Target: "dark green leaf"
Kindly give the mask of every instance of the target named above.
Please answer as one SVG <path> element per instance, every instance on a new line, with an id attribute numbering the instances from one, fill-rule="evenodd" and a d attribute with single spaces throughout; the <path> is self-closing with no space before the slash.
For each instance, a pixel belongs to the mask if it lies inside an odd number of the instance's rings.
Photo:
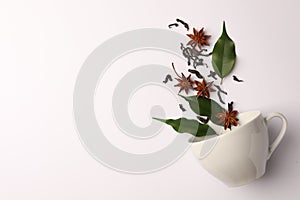
<path id="1" fill-rule="evenodd" d="M 218 113 L 222 113 L 223 109 L 218 103 L 211 99 L 209 99 L 202 97 L 197 98 L 196 96 L 190 96 L 184 97 L 186 96 L 178 95 L 181 97 L 185 99 L 189 104 L 191 108 L 197 115 L 206 116 L 213 122 L 216 123 L 220 120 L 216 117 L 217 112 Z"/>
<path id="2" fill-rule="evenodd" d="M 227 76 L 232 70 L 234 66 L 236 59 L 235 45 L 231 38 L 228 35 L 226 31 L 225 22 L 223 22 L 223 33 L 214 46 L 214 48 L 212 54 L 212 64 L 215 71 L 217 73 L 219 77 L 223 78 Z"/>
<path id="3" fill-rule="evenodd" d="M 174 119 L 166 119 L 152 118 L 167 124 L 173 127 L 173 129 L 179 133 L 188 133 L 193 135 L 197 137 L 200 137 L 208 135 L 216 135 L 216 132 L 206 124 L 201 124 L 197 121 L 184 118 Z"/>

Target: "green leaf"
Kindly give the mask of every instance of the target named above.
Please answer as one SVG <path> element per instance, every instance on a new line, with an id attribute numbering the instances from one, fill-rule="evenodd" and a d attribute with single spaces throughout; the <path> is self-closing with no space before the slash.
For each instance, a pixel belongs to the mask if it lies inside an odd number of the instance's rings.
<path id="1" fill-rule="evenodd" d="M 234 66 L 236 59 L 235 45 L 231 38 L 227 34 L 225 25 L 225 21 L 223 21 L 223 33 L 214 46 L 214 48 L 212 54 L 212 64 L 215 71 L 221 79 L 227 76 L 232 70 Z"/>
<path id="2" fill-rule="evenodd" d="M 190 96 L 184 97 L 186 96 L 178 95 L 188 101 L 190 108 L 197 114 L 203 116 L 207 116 L 213 123 L 217 123 L 219 120 L 216 116 L 217 113 L 222 113 L 223 109 L 218 103 L 211 99 L 209 99 L 202 97 L 197 98 L 197 96 Z"/>
<path id="3" fill-rule="evenodd" d="M 196 120 L 192 120 L 184 118 L 174 119 L 166 119 L 152 118 L 159 121 L 160 121 L 169 125 L 173 127 L 173 129 L 179 133 L 188 133 L 193 135 L 197 137 L 202 137 L 208 135 L 216 135 L 216 132 L 206 124 L 201 124 Z"/>

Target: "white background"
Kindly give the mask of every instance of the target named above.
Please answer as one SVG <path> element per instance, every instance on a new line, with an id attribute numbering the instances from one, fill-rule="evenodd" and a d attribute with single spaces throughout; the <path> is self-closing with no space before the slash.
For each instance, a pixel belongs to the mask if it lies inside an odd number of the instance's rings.
<path id="1" fill-rule="evenodd" d="M 0 1 L 0 103 L 1 120 L 0 145 L 0 199 L 6 200 L 29 199 L 27 200 L 50 199 L 78 200 L 83 199 L 175 199 L 262 199 L 266 200 L 285 199 L 299 199 L 300 174 L 299 170 L 300 136 L 298 129 L 300 112 L 299 95 L 299 48 L 300 44 L 299 11 L 300 3 L 296 0 L 250 1 L 222 0 L 150 1 L 133 0 L 121 1 L 81 1 L 77 0 L 63 1 Z M 215 36 L 209 42 L 214 43 L 221 31 L 222 20 L 226 20 L 228 31 L 237 46 L 238 61 L 234 73 L 247 82 L 237 87 L 229 81 L 225 85 L 241 111 L 258 109 L 265 113 L 272 111 L 282 112 L 288 118 L 289 124 L 287 134 L 269 162 L 267 173 L 264 177 L 253 183 L 239 188 L 228 188 L 204 171 L 189 151 L 173 165 L 161 171 L 152 174 L 138 175 L 123 174 L 105 167 L 92 158 L 81 144 L 74 127 L 72 108 L 72 95 L 76 78 L 82 64 L 87 57 L 96 47 L 109 38 L 122 32 L 145 27 L 166 29 L 168 24 L 174 21 L 178 17 L 183 19 L 200 29 L 203 25 L 209 33 Z M 271 131 L 276 132 L 280 125 L 273 121 Z"/>

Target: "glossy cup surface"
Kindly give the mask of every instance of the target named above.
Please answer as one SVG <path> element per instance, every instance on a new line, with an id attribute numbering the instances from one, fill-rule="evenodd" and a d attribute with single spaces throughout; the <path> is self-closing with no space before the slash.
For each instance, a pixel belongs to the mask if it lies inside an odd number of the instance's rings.
<path id="1" fill-rule="evenodd" d="M 227 185 L 233 187 L 246 184 L 262 176 L 265 172 L 265 168 L 269 153 L 269 143 L 268 130 L 266 122 L 259 111 L 252 111 L 239 114 L 238 116 L 240 125 L 232 128 L 232 131 L 226 131 L 222 134 L 216 137 L 201 141 L 194 140 L 192 143 L 192 151 L 196 157 L 207 171 Z"/>

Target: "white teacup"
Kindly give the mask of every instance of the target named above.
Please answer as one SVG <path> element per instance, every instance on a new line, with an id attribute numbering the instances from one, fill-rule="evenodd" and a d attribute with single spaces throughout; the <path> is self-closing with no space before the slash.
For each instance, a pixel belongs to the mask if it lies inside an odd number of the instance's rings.
<path id="1" fill-rule="evenodd" d="M 222 134 L 216 137 L 208 138 L 193 138 L 189 141 L 192 143 L 192 150 L 197 159 L 199 160 L 202 165 L 208 172 L 227 185 L 233 187 L 244 185 L 264 175 L 265 171 L 266 162 L 270 157 L 281 141 L 285 133 L 287 126 L 287 120 L 281 113 L 270 113 L 264 118 L 259 111 L 252 111 L 250 112 L 241 113 L 238 115 L 239 121 L 239 127 L 232 127 L 232 131 L 226 131 Z M 274 117 L 279 117 L 282 121 L 282 127 L 280 133 L 271 145 L 269 143 L 269 136 L 267 122 Z"/>

